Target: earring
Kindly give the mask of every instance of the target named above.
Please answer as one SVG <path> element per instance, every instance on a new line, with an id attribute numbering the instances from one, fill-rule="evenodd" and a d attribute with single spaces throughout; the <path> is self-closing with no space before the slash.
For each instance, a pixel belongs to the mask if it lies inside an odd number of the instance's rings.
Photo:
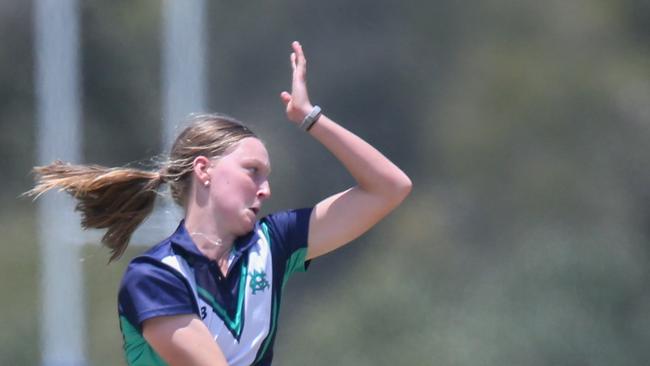
<path id="1" fill-rule="evenodd" d="M 204 183 L 204 187 L 205 185 L 206 187 L 209 186 L 209 182 L 207 179 Z"/>

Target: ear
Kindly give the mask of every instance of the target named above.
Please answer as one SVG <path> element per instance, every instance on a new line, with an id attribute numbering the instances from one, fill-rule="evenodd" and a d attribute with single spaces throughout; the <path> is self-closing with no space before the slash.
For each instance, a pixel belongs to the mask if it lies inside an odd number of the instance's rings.
<path id="1" fill-rule="evenodd" d="M 207 157 L 200 155 L 195 158 L 193 162 L 193 170 L 195 178 L 202 184 L 210 179 L 208 170 L 211 165 L 211 161 Z"/>

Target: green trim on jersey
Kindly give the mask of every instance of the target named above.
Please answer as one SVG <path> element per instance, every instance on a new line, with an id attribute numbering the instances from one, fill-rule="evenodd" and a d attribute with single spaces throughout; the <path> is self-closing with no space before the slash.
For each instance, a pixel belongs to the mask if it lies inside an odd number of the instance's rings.
<path id="1" fill-rule="evenodd" d="M 295 251 L 289 258 L 286 263 L 286 264 L 282 286 L 283 290 L 291 275 L 297 272 L 306 272 L 305 263 L 307 252 L 307 248 L 302 248 Z"/>
<path id="2" fill-rule="evenodd" d="M 253 364 L 254 366 L 261 359 L 264 357 L 276 331 L 279 308 L 278 300 L 277 296 L 273 296 L 272 310 L 271 319 L 271 324 L 268 335 L 264 341 Z"/>
<path id="3" fill-rule="evenodd" d="M 124 340 L 124 350 L 128 365 L 133 366 L 168 366 L 168 364 L 162 359 L 137 330 L 124 316 L 120 316 L 120 325 Z"/>
<path id="4" fill-rule="evenodd" d="M 234 319 L 231 319 L 226 310 L 220 306 L 214 297 L 205 289 L 197 285 L 196 288 L 199 295 L 211 305 L 217 315 L 221 318 L 228 329 L 236 334 L 236 338 L 239 338 L 243 329 L 242 314 L 243 314 L 244 302 L 248 272 L 246 261 L 242 261 L 242 266 L 238 294 L 237 310 Z"/>
<path id="5" fill-rule="evenodd" d="M 285 287 L 286 282 L 293 273 L 298 272 L 305 271 L 305 261 L 307 253 L 307 248 L 302 248 L 297 250 L 290 256 L 286 262 L 284 276 L 281 288 L 276 290 L 278 292 Z M 253 364 L 254 365 L 264 357 L 273 339 L 277 329 L 277 322 L 280 306 L 277 294 L 274 293 L 273 297 L 271 315 L 271 323 L 268 335 L 264 341 Z M 261 227 L 270 247 L 272 245 L 268 227 L 266 223 L 262 222 Z"/>
<path id="6" fill-rule="evenodd" d="M 264 222 L 262 222 L 260 226 L 261 226 L 266 239 L 269 245 L 270 248 L 271 246 L 271 238 L 269 232 L 268 225 Z"/>
<path id="7" fill-rule="evenodd" d="M 262 345 L 258 352 L 257 356 L 253 364 L 254 366 L 258 362 L 264 357 L 276 331 L 278 310 L 279 306 L 278 301 L 278 297 L 276 294 L 276 290 L 275 288 L 272 297 L 271 324 L 269 330 L 269 332 L 264 340 Z M 269 246 L 269 250 L 271 251 L 271 247 L 272 245 L 268 227 L 266 223 L 262 222 L 261 225 L 263 233 L 266 239 Z"/>

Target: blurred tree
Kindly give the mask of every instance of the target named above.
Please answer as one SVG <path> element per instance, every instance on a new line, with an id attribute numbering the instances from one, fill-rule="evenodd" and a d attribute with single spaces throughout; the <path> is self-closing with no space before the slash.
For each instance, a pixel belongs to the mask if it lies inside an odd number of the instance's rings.
<path id="1" fill-rule="evenodd" d="M 276 362 L 284 364 L 425 365 L 620 365 L 643 364 L 650 355 L 645 346 L 650 339 L 650 294 L 647 290 L 650 228 L 650 153 L 647 141 L 650 134 L 650 12 L 645 0 L 552 2 L 489 0 L 473 3 L 372 1 L 311 3 L 287 0 L 278 2 L 208 2 L 210 108 L 244 119 L 267 140 L 274 164 L 274 198 L 266 210 L 308 205 L 351 181 L 341 167 L 318 146 L 286 122 L 278 93 L 289 86 L 288 45 L 295 38 L 306 44 L 312 97 L 331 115 L 378 146 L 414 178 L 415 190 L 405 205 L 353 245 L 314 262 L 309 273 L 292 281 L 282 311 Z M 84 107 L 87 160 L 110 165 L 123 165 L 159 153 L 160 87 L 160 1 L 82 2 Z M 30 2 L 3 2 L 0 6 L 0 137 L 3 172 L 8 176 L 1 196 L 4 209 L 0 218 L 7 251 L 0 264 L 13 274 L 0 281 L 6 329 L 17 329 L 0 341 L 0 364 L 32 364 L 36 362 L 37 324 L 32 313 L 38 308 L 36 251 L 31 206 L 14 198 L 29 186 L 28 172 L 33 163 L 33 99 Z M 106 268 L 104 250 L 91 246 L 86 257 L 90 320 L 89 347 L 95 365 L 119 365 L 121 341 L 115 320 L 114 296 L 124 263 Z"/>

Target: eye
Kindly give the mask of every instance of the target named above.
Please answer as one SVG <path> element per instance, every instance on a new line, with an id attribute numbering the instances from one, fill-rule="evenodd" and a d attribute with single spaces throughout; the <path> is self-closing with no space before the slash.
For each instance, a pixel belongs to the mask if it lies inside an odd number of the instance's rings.
<path id="1" fill-rule="evenodd" d="M 259 172 L 259 168 L 254 166 L 252 167 L 247 167 L 246 170 L 250 173 L 254 175 L 255 175 Z"/>

